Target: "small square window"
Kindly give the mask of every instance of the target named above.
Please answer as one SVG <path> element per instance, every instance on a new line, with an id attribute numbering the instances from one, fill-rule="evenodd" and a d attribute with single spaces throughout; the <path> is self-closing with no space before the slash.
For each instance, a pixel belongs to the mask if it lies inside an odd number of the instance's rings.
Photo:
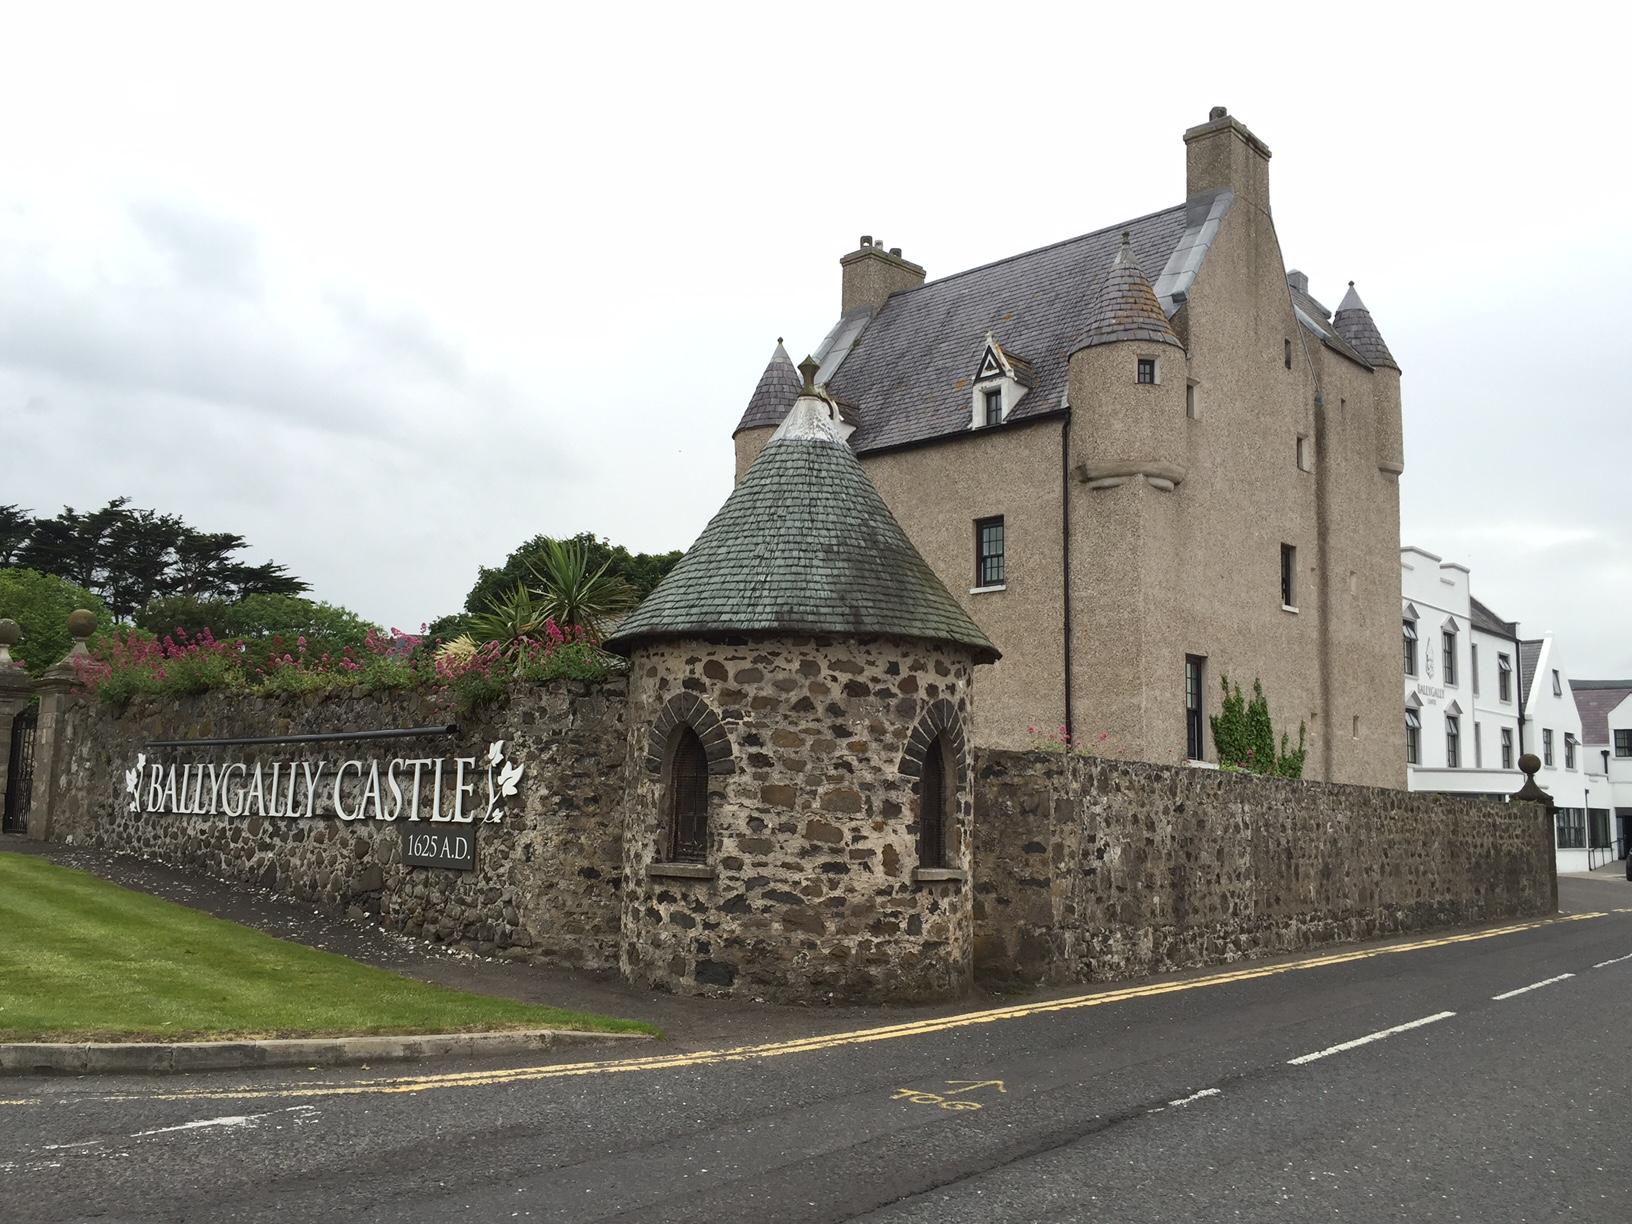
<path id="1" fill-rule="evenodd" d="M 1311 440 L 1307 435 L 1298 435 L 1296 442 L 1296 462 L 1300 471 L 1307 472 L 1312 471 L 1313 461 L 1313 454 Z"/>
<path id="2" fill-rule="evenodd" d="M 1197 384 L 1193 379 L 1187 383 L 1186 392 L 1186 414 L 1189 419 L 1198 419 Z"/>
<path id="3" fill-rule="evenodd" d="M 1152 385 L 1156 383 L 1156 360 L 1152 358 L 1137 358 L 1137 382 L 1142 385 Z"/>
<path id="4" fill-rule="evenodd" d="M 1296 609 L 1295 597 L 1296 549 L 1291 544 L 1281 544 L 1281 593 L 1283 608 Z"/>
<path id="5" fill-rule="evenodd" d="M 984 412 L 983 422 L 987 426 L 999 424 L 1003 420 L 1002 408 L 1002 388 L 992 388 L 985 391 L 983 400 Z"/>
<path id="6" fill-rule="evenodd" d="M 976 521 L 975 525 L 977 546 L 976 583 L 977 588 L 987 588 L 1005 585 L 1005 540 L 1004 521 L 1001 516 Z"/>

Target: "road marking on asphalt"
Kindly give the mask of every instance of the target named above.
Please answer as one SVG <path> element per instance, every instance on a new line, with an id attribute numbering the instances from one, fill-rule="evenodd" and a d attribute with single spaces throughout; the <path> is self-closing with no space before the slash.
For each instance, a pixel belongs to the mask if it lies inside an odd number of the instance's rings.
<path id="1" fill-rule="evenodd" d="M 897 1088 L 890 1099 L 909 1101 L 916 1104 L 934 1105 L 944 1110 L 959 1111 L 978 1110 L 982 1108 L 981 1103 L 971 1100 L 953 1099 L 982 1088 L 994 1087 L 999 1094 L 1006 1094 L 1007 1090 L 1003 1080 L 994 1079 L 979 1081 L 954 1080 L 944 1082 L 949 1086 L 964 1085 L 947 1092 L 939 1093 L 909 1088 Z"/>
<path id="2" fill-rule="evenodd" d="M 1632 954 L 1628 954 L 1624 956 L 1596 963 L 1591 968 L 1600 969 L 1612 965 L 1624 962 L 1632 959 Z"/>
<path id="3" fill-rule="evenodd" d="M 1319 1051 L 1288 1059 L 1288 1065 L 1301 1065 L 1372 1043 L 1411 1030 L 1453 1017 L 1457 1013 L 1450 1011 L 1445 1011 L 1369 1034 Z"/>
<path id="4" fill-rule="evenodd" d="M 1503 1001 L 1528 992 L 1572 978 L 1575 974 L 1569 973 L 1564 973 L 1559 975 L 1516 989 L 1492 996 L 1492 1001 Z"/>
<path id="5" fill-rule="evenodd" d="M 1200 1090 L 1185 1097 L 1167 1102 L 1168 1107 L 1183 1107 L 1205 1098 L 1221 1095 L 1221 1090 L 1215 1087 Z"/>
<path id="6" fill-rule="evenodd" d="M 1273 965 L 1263 965 L 1174 981 L 1150 984 L 878 1027 L 754 1046 L 575 1063 L 351 1081 L 292 1084 L 270 1088 L 202 1089 L 152 1093 L 102 1094 L 73 1099 L 80 1101 L 155 1100 L 237 1100 L 415 1093 L 445 1088 L 493 1086 L 549 1079 L 664 1070 L 753 1061 L 918 1036 L 1201 989 L 1502 937 L 1554 925 L 1605 917 L 1601 910 L 1380 947 L 1357 949 Z M 41 1098 L 23 1098 L 3 1104 L 40 1104 Z"/>

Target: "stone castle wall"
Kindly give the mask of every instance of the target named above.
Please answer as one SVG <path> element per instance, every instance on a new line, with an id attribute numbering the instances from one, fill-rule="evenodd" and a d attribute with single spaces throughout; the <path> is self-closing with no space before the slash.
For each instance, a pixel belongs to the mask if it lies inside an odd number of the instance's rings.
<path id="1" fill-rule="evenodd" d="M 1244 774 L 1036 752 L 981 751 L 977 754 L 976 837 L 976 972 L 983 980 L 1057 983 L 1124 978 L 1441 926 L 1543 914 L 1553 907 L 1551 826 L 1534 804 L 1267 778 Z"/>
<path id="2" fill-rule="evenodd" d="M 84 698 L 69 705 L 60 749 L 50 766 L 54 796 L 49 838 L 135 854 L 344 911 L 367 912 L 391 929 L 477 951 L 602 970 L 616 966 L 621 863 L 624 690 L 620 679 L 596 685 L 559 681 L 522 688 L 459 727 L 458 734 L 399 740 L 191 749 L 148 748 L 154 740 L 272 736 L 446 724 L 449 713 L 412 694 L 280 700 L 226 693 L 163 701 L 138 699 L 122 714 Z M 254 764 L 447 755 L 482 758 L 493 741 L 504 741 L 505 758 L 522 766 L 522 784 L 498 823 L 414 824 L 415 829 L 458 829 L 476 837 L 475 871 L 409 866 L 402 861 L 406 815 L 396 820 L 131 813 L 123 777 L 140 753 L 164 764 L 230 760 Z M 343 790 L 346 806 L 354 807 L 362 779 L 352 776 Z"/>
<path id="3" fill-rule="evenodd" d="M 968 879 L 971 816 L 967 735 L 957 751 L 958 800 L 948 839 L 950 879 L 917 879 L 917 775 L 901 768 L 917 730 L 937 719 L 968 727 L 970 660 L 960 651 L 885 640 L 792 640 L 773 643 L 656 642 L 636 653 L 631 667 L 628 759 L 630 775 L 623 906 L 624 972 L 635 980 L 681 991 L 727 989 L 757 997 L 808 1000 L 909 1000 L 955 996 L 970 985 L 971 921 Z M 710 844 L 705 876 L 679 876 L 663 860 L 666 835 L 664 739 L 651 733 L 667 708 L 691 720 L 711 752 Z"/>
<path id="4" fill-rule="evenodd" d="M 998 985 L 1114 979 L 1440 926 L 1545 914 L 1554 898 L 1551 831 L 1535 806 L 1042 753 L 957 748 L 958 795 L 945 873 L 917 880 L 915 751 L 933 725 L 970 725 L 968 660 L 900 643 L 795 641 L 778 644 L 668 643 L 637 656 L 627 682 L 524 686 L 445 736 L 414 740 L 211 749 L 211 760 L 263 761 L 481 755 L 496 740 L 524 773 L 499 823 L 456 826 L 477 836 L 475 871 L 405 865 L 402 820 L 132 813 L 123 779 L 139 753 L 178 765 L 207 757 L 148 745 L 166 739 L 295 734 L 440 724 L 448 715 L 413 695 L 278 700 L 223 693 L 134 704 L 122 714 L 80 697 L 63 708 L 56 750 L 36 762 L 36 797 L 49 793 L 48 838 L 145 856 L 345 912 L 372 914 L 389 928 L 491 954 L 624 973 L 661 988 L 813 1001 L 908 1000 L 956 996 L 976 977 Z M 665 714 L 698 720 L 711 754 L 712 833 L 703 875 L 665 874 L 662 737 Z M 359 777 L 344 787 L 345 806 L 355 807 Z"/>

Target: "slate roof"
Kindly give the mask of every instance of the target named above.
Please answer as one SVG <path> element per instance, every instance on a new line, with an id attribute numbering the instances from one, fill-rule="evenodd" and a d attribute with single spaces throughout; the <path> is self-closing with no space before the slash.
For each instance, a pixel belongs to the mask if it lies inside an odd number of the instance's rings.
<path id="1" fill-rule="evenodd" d="M 1323 344 L 1347 358 L 1369 369 L 1373 367 L 1332 325 L 1330 312 L 1317 300 L 1305 291 L 1289 285 L 1294 311 L 1301 325 L 1320 339 Z"/>
<path id="2" fill-rule="evenodd" d="M 1516 639 L 1518 630 L 1517 623 L 1505 621 L 1494 613 L 1491 609 L 1476 598 L 1470 596 L 1470 623 L 1473 628 L 1495 635 Z"/>
<path id="3" fill-rule="evenodd" d="M 802 378 L 780 339 L 751 397 L 738 429 L 777 425 L 783 420 L 803 389 Z"/>
<path id="4" fill-rule="evenodd" d="M 637 642 L 663 637 L 750 634 L 883 635 L 961 645 L 972 650 L 978 662 L 994 662 L 1000 654 L 917 552 L 829 418 L 829 404 L 815 395 L 802 396 L 691 549 L 606 643 L 608 649 L 626 655 Z"/>
<path id="5" fill-rule="evenodd" d="M 1093 314 L 1074 345 L 1072 351 L 1099 345 L 1129 341 L 1139 341 L 1183 347 L 1132 252 L 1127 231 L 1105 276 Z"/>
<path id="6" fill-rule="evenodd" d="M 1519 683 L 1520 705 L 1521 709 L 1527 708 L 1543 644 L 1542 640 L 1519 641 L 1519 666 L 1520 670 Z"/>
<path id="7" fill-rule="evenodd" d="M 852 312 L 843 317 L 817 354 L 830 392 L 860 406 L 862 421 L 850 442 L 857 453 L 967 431 L 970 417 L 969 377 L 979 364 L 987 332 L 991 332 L 1006 352 L 1026 355 L 1036 383 L 1009 414 L 1010 423 L 1051 414 L 1063 409 L 1069 357 L 1095 313 L 1108 272 L 1128 230 L 1134 259 L 1141 268 L 1162 269 L 1183 256 L 1192 277 L 1203 253 L 1191 232 L 1217 227 L 1219 196 L 1204 196 L 1196 201 L 937 280 L 891 296 L 872 320 Z"/>
<path id="8" fill-rule="evenodd" d="M 1632 680 L 1583 681 L 1571 680 L 1571 687 L 1582 724 L 1582 740 L 1584 744 L 1608 745 L 1610 741 L 1607 715 L 1632 693 Z"/>
<path id="9" fill-rule="evenodd" d="M 1399 367 L 1375 325 L 1369 312 L 1350 281 L 1348 290 L 1332 320 L 1333 327 L 1370 365 L 1388 367 L 1398 371 Z"/>

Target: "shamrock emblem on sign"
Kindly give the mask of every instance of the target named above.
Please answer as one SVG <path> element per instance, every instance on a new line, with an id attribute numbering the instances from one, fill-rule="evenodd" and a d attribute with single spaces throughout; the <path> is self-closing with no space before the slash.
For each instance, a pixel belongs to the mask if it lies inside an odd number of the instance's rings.
<path id="1" fill-rule="evenodd" d="M 523 771 L 523 766 L 508 760 L 504 755 L 504 741 L 496 741 L 490 744 L 486 760 L 486 772 L 489 799 L 484 819 L 489 822 L 499 821 L 503 814 L 501 803 L 503 799 L 514 796 L 518 793 L 519 781 Z"/>
<path id="2" fill-rule="evenodd" d="M 129 796 L 128 811 L 140 813 L 140 780 L 145 767 L 146 759 L 145 753 L 139 753 L 134 768 L 126 770 L 124 777 L 126 790 Z"/>

